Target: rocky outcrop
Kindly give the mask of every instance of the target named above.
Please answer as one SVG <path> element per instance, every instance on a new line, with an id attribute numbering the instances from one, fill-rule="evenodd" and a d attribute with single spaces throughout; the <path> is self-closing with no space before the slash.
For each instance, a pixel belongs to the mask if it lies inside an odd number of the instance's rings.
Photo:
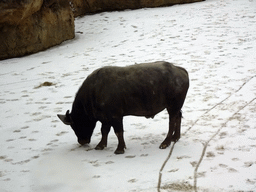
<path id="1" fill-rule="evenodd" d="M 1 0 L 0 3 L 0 59 L 22 56 L 28 54 L 37 52 L 58 44 L 68 39 L 74 38 L 74 17 L 68 0 Z"/>
<path id="2" fill-rule="evenodd" d="M 3 59 L 22 56 L 28 54 L 37 52 L 58 44 L 66 40 L 74 38 L 75 35 L 74 30 L 74 15 L 77 16 L 104 11 L 108 11 L 130 9 L 135 9 L 147 7 L 157 7 L 177 4 L 198 2 L 203 0 L 0 0 L 0 60 Z"/>
<path id="3" fill-rule="evenodd" d="M 147 7 L 156 7 L 172 5 L 177 4 L 190 3 L 203 1 L 205 0 L 71 0 L 75 16 L 78 16 L 97 12 L 108 11 L 118 10 L 131 9 L 135 9 Z"/>

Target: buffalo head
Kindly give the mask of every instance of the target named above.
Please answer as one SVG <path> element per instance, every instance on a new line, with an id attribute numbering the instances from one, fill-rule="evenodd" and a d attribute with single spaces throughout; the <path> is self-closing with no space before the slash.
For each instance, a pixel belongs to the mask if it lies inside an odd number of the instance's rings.
<path id="1" fill-rule="evenodd" d="M 65 115 L 57 114 L 57 115 L 62 122 L 66 125 L 70 125 L 73 130 L 75 133 L 78 139 L 78 143 L 82 145 L 90 143 L 91 137 L 96 124 L 96 121 L 92 121 L 87 118 L 83 116 L 81 118 L 80 114 L 79 116 L 75 116 L 69 113 L 69 111 L 68 109 Z"/>

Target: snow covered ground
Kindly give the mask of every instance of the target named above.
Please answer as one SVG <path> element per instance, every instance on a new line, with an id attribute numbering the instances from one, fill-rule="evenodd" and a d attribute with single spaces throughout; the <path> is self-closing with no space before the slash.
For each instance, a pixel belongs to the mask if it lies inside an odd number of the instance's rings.
<path id="1" fill-rule="evenodd" d="M 0 192 L 26 192 L 30 191 L 47 192 L 79 192 L 162 191 L 256 191 L 256 0 L 207 0 L 200 3 L 180 5 L 170 7 L 95 14 L 76 19 L 76 38 L 43 52 L 24 57 L 0 61 L 0 114 L 1 118 L 0 129 Z M 75 93 L 87 75 L 97 68 L 108 65 L 124 66 L 136 63 L 165 60 L 186 68 L 190 75 L 190 88 L 183 108 L 182 137 L 177 143 L 164 150 L 158 148 L 168 130 L 168 116 L 165 110 L 152 119 L 129 117 L 124 118 L 125 138 L 127 148 L 124 155 L 114 155 L 117 139 L 113 132 L 110 133 L 108 147 L 101 152 L 93 149 L 100 140 L 100 123 L 98 123 L 89 146 L 81 147 L 77 144 L 75 135 L 71 129 L 60 122 L 57 117 L 56 113 L 64 113 L 71 108 Z M 49 82 L 51 86 L 43 86 L 43 82 Z"/>

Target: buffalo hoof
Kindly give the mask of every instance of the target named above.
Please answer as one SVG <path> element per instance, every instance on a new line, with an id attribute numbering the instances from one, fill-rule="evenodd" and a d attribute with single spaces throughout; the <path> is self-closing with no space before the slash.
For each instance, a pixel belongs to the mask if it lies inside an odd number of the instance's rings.
<path id="1" fill-rule="evenodd" d="M 124 154 L 125 150 L 124 152 L 124 149 L 118 149 L 113 153 L 118 154 Z"/>
<path id="2" fill-rule="evenodd" d="M 158 147 L 161 149 L 165 149 L 171 144 L 169 143 L 170 144 L 163 143 Z"/>
<path id="3" fill-rule="evenodd" d="M 115 152 L 113 153 L 118 154 L 124 154 L 125 150 L 123 150 L 127 148 L 126 147 L 125 143 L 121 144 L 118 144 L 118 146 Z"/>
<path id="4" fill-rule="evenodd" d="M 103 145 L 97 145 L 95 148 L 95 150 L 102 150 L 107 146 Z"/>
<path id="5" fill-rule="evenodd" d="M 78 140 L 78 143 L 81 145 L 89 144 L 91 142 L 88 140 Z"/>

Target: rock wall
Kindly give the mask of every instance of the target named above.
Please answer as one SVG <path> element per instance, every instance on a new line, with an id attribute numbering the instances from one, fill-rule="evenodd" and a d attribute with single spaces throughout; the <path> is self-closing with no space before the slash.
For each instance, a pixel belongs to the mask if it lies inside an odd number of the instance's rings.
<path id="1" fill-rule="evenodd" d="M 71 0 L 73 7 L 73 9 L 75 16 L 79 16 L 87 14 L 105 11 L 121 10 L 128 9 L 135 9 L 147 7 L 156 7 L 172 5 L 177 4 L 190 3 L 203 1 L 205 0 Z"/>
<path id="2" fill-rule="evenodd" d="M 22 56 L 40 51 L 61 43 L 66 40 L 74 38 L 75 35 L 74 30 L 74 15 L 77 16 L 104 11 L 108 11 L 130 9 L 136 9 L 146 7 L 155 7 L 186 3 L 191 3 L 205 0 L 0 0 L 0 60 L 3 59 Z"/>
<path id="3" fill-rule="evenodd" d="M 75 35 L 74 30 L 74 17 L 68 0 L 1 0 L 0 3 L 0 59 L 4 59 L 8 58 L 17 57 L 47 49 L 52 46 L 59 44 L 65 40 L 74 38 Z"/>

